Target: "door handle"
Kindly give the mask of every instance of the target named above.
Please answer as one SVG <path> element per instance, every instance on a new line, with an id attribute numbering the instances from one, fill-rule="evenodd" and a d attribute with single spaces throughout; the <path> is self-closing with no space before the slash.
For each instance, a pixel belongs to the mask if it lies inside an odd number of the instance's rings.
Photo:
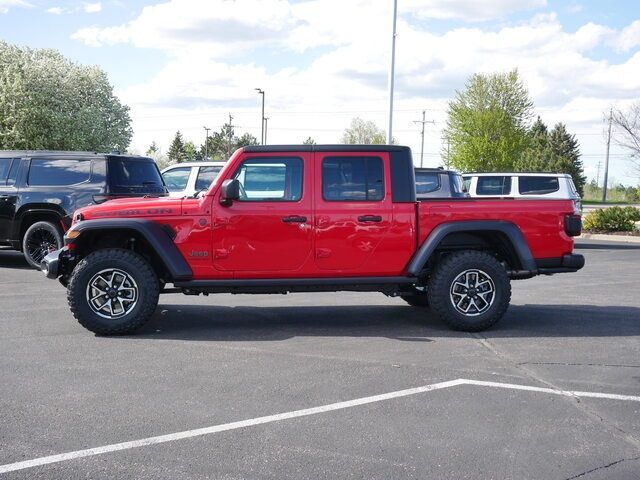
<path id="1" fill-rule="evenodd" d="M 307 217 L 303 216 L 297 216 L 293 215 L 293 216 L 282 217 L 282 221 L 286 223 L 306 223 L 307 221 Z"/>
<path id="2" fill-rule="evenodd" d="M 357 218 L 359 222 L 374 222 L 378 223 L 383 221 L 381 216 L 373 215 L 363 215 L 365 216 L 360 216 Z"/>

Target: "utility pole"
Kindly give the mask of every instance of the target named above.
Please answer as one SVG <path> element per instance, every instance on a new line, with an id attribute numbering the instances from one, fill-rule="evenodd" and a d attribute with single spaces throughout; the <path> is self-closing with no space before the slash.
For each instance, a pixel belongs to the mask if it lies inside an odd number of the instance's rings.
<path id="1" fill-rule="evenodd" d="M 428 120 L 430 121 L 425 120 L 426 111 L 424 109 L 422 112 L 422 120 L 414 121 L 412 122 L 415 123 L 419 123 L 422 125 L 421 130 L 421 140 L 420 167 L 423 167 L 424 145 L 425 125 L 427 123 L 435 124 L 436 123 L 432 120 Z"/>
<path id="2" fill-rule="evenodd" d="M 265 117 L 264 120 L 264 145 L 268 144 L 267 143 L 267 127 L 269 118 L 267 117 Z"/>
<path id="3" fill-rule="evenodd" d="M 233 131 L 234 125 L 232 124 L 233 118 L 230 112 L 229 114 L 229 120 L 228 139 L 227 158 L 228 160 L 231 156 L 233 147 L 232 145 L 233 141 Z"/>
<path id="4" fill-rule="evenodd" d="M 605 166 L 604 173 L 603 195 L 602 199 L 603 203 L 607 201 L 607 187 L 608 177 L 609 159 L 610 145 L 612 125 L 612 109 L 610 109 L 610 113 L 608 123 L 608 130 L 606 148 Z"/>
<path id="5" fill-rule="evenodd" d="M 265 108 L 265 91 L 260 88 L 255 88 L 255 89 L 258 93 L 258 94 L 262 96 L 262 101 L 261 122 L 261 144 L 264 145 L 265 143 L 265 118 L 264 114 Z"/>
<path id="6" fill-rule="evenodd" d="M 393 139 L 392 129 L 393 123 L 393 109 L 394 87 L 395 52 L 396 40 L 397 32 L 396 34 L 397 6 L 397 0 L 394 0 L 393 16 L 392 39 L 391 62 L 389 76 L 389 107 L 388 130 L 387 143 L 392 145 Z"/>
<path id="7" fill-rule="evenodd" d="M 598 161 L 597 166 L 597 171 L 596 186 L 599 186 L 599 180 L 600 172 L 602 164 L 602 162 L 600 161 Z"/>
<path id="8" fill-rule="evenodd" d="M 208 157 L 208 140 L 209 132 L 211 129 L 205 126 L 204 128 L 206 133 L 205 142 L 205 151 L 204 160 L 207 161 Z"/>

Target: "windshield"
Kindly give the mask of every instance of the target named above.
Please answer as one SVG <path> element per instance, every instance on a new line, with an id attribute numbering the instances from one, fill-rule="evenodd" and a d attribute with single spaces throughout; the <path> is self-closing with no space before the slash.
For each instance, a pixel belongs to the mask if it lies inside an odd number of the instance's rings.
<path id="1" fill-rule="evenodd" d="M 151 159 L 139 158 L 113 157 L 109 159 L 108 166 L 109 183 L 113 193 L 130 193 L 153 194 L 161 194 L 165 193 L 164 183 L 155 162 Z"/>

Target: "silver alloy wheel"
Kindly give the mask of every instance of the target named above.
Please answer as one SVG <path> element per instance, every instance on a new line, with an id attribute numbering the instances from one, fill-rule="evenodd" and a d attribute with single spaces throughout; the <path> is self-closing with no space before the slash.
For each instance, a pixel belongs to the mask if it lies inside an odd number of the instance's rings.
<path id="1" fill-rule="evenodd" d="M 450 291 L 450 299 L 452 304 L 456 310 L 466 316 L 476 316 L 482 314 L 490 308 L 495 298 L 495 286 L 493 281 L 490 276 L 481 270 L 475 269 L 467 269 L 455 278 L 451 284 Z"/>
<path id="2" fill-rule="evenodd" d="M 104 318 L 111 319 L 117 319 L 122 317 L 128 313 L 136 306 L 139 294 L 137 285 L 135 281 L 129 274 L 122 270 L 118 269 L 105 269 L 95 274 L 89 282 L 86 291 L 86 298 L 89 305 L 93 312 Z"/>

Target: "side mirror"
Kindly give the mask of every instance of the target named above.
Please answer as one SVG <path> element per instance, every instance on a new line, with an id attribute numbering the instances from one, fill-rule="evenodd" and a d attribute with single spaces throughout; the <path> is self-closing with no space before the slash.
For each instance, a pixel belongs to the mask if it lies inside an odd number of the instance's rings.
<path id="1" fill-rule="evenodd" d="M 226 179 L 222 184 L 221 188 L 221 192 L 220 203 L 224 206 L 230 206 L 234 200 L 239 200 L 240 196 L 240 183 L 238 179 Z"/>

